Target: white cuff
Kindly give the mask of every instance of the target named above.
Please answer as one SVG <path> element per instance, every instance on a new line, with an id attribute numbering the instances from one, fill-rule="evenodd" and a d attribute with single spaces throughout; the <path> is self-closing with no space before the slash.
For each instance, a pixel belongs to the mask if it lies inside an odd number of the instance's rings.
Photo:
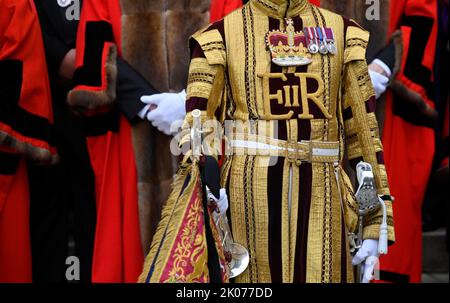
<path id="1" fill-rule="evenodd" d="M 379 59 L 375 59 L 372 63 L 379 65 L 384 71 L 386 74 L 388 78 L 390 78 L 392 74 L 392 72 L 390 68 L 382 61 Z"/>

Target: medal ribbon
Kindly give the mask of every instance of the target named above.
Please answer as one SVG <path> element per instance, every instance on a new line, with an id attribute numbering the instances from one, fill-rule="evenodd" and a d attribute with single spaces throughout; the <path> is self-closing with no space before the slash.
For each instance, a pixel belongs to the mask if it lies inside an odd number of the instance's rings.
<path id="1" fill-rule="evenodd" d="M 318 27 L 314 29 L 316 30 L 315 31 L 317 36 L 321 43 L 323 41 L 324 37 L 323 38 L 322 28 Z"/>
<path id="2" fill-rule="evenodd" d="M 327 40 L 332 41 L 334 41 L 334 34 L 332 29 L 330 28 L 325 28 L 324 31 L 325 29 L 325 33 Z"/>

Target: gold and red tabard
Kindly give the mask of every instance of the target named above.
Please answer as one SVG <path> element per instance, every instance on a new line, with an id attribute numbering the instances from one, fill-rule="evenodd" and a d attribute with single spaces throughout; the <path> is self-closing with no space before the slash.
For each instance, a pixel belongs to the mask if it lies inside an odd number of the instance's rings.
<path id="1" fill-rule="evenodd" d="M 379 194 L 390 197 L 377 121 L 375 115 L 375 97 L 365 57 L 369 34 L 353 21 L 315 6 L 304 0 L 251 0 L 248 4 L 193 36 L 190 43 L 192 59 L 189 74 L 186 126 L 192 123 L 192 110 L 201 110 L 203 120 L 216 120 L 223 125 L 227 119 L 244 126 L 227 141 L 233 153 L 225 158 L 222 170 L 222 184 L 229 192 L 231 223 L 235 241 L 249 249 L 251 263 L 245 273 L 238 278 L 237 282 L 354 282 L 348 235 L 356 230 L 358 208 L 351 183 L 341 165 L 346 156 L 355 168 L 359 161 L 369 162 L 373 167 Z M 378 239 L 382 214 L 379 212 L 367 217 L 364 223 L 364 239 Z M 389 241 L 394 242 L 392 203 L 387 200 L 389 231 Z M 264 148 L 265 156 L 253 151 Z M 259 144 L 262 137 L 270 143 Z"/>

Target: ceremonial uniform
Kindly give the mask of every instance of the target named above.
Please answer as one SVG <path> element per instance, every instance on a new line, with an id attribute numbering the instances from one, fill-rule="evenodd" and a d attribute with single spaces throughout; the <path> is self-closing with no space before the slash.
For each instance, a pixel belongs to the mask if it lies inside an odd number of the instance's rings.
<path id="1" fill-rule="evenodd" d="M 53 120 L 50 89 L 41 32 L 33 1 L 25 0 L 1 0 L 0 5 L 0 282 L 32 282 L 29 219 L 29 192 L 25 158 L 29 158 L 42 163 L 49 163 L 56 160 L 55 150 L 50 145 L 50 130 Z"/>
<path id="2" fill-rule="evenodd" d="M 361 159 L 372 164 L 379 193 L 389 199 L 389 188 L 383 160 L 383 149 L 374 112 L 375 99 L 365 59 L 369 34 L 352 21 L 317 7 L 304 0 L 251 0 L 248 4 L 194 35 L 190 43 L 192 59 L 189 71 L 186 128 L 193 123 L 192 111 L 201 110 L 203 121 L 213 120 L 224 126 L 227 120 L 234 122 L 226 138 L 227 155 L 222 168 L 221 184 L 228 190 L 232 231 L 236 242 L 246 247 L 251 255 L 248 269 L 237 278 L 237 282 L 354 282 L 348 235 L 356 229 L 358 206 L 354 197 L 352 187 L 340 164 L 346 154 L 354 167 Z M 142 276 L 144 281 L 159 280 L 159 272 L 150 265 L 158 266 L 167 259 L 165 247 L 158 251 L 158 242 L 154 242 L 155 252 L 162 256 L 152 263 L 152 254 Z M 366 217 L 364 224 L 364 239 L 378 239 L 381 220 L 381 211 Z M 389 241 L 395 241 L 391 202 L 387 200 L 389 227 Z M 184 271 L 175 271 L 162 276 L 169 280 L 184 279 Z M 221 148 L 212 141 L 203 147 L 217 156 Z M 173 228 L 162 226 L 159 240 L 163 240 L 164 230 L 172 237 Z M 217 133 L 206 127 L 204 137 Z M 182 138 L 182 145 L 191 139 L 188 134 Z M 170 201 L 176 210 L 181 201 Z M 179 209 L 172 214 L 169 208 L 166 215 L 177 216 Z M 174 187 L 178 190 L 182 181 Z"/>
<path id="3" fill-rule="evenodd" d="M 94 252 L 93 282 L 135 282 L 142 268 L 143 254 L 147 252 L 155 229 L 160 217 L 161 208 L 168 195 L 176 165 L 170 150 L 170 137 L 153 128 L 148 121 L 141 121 L 137 115 L 145 106 L 139 97 L 156 93 L 145 89 L 147 83 L 159 92 L 178 92 L 185 88 L 187 78 L 189 57 L 186 42 L 189 36 L 209 22 L 209 1 L 130 0 L 126 1 L 88 0 L 84 2 L 79 28 L 77 48 L 77 69 L 74 77 L 77 86 L 69 93 L 68 102 L 75 109 L 81 109 L 88 118 L 88 127 L 91 131 L 88 135 L 88 147 L 96 181 L 97 203 L 97 229 Z M 134 77 L 127 77 L 125 86 L 121 78 L 131 72 Z M 144 89 L 128 87 L 136 86 L 136 81 L 143 83 Z"/>

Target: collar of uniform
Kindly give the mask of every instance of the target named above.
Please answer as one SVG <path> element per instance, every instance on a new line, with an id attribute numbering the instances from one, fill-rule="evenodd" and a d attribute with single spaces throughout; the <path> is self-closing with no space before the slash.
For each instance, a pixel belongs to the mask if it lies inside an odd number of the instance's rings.
<path id="1" fill-rule="evenodd" d="M 285 18 L 292 17 L 298 15 L 310 6 L 309 0 L 251 0 L 251 2 L 254 6 L 263 11 L 268 15 L 272 17 L 279 18 Z"/>

